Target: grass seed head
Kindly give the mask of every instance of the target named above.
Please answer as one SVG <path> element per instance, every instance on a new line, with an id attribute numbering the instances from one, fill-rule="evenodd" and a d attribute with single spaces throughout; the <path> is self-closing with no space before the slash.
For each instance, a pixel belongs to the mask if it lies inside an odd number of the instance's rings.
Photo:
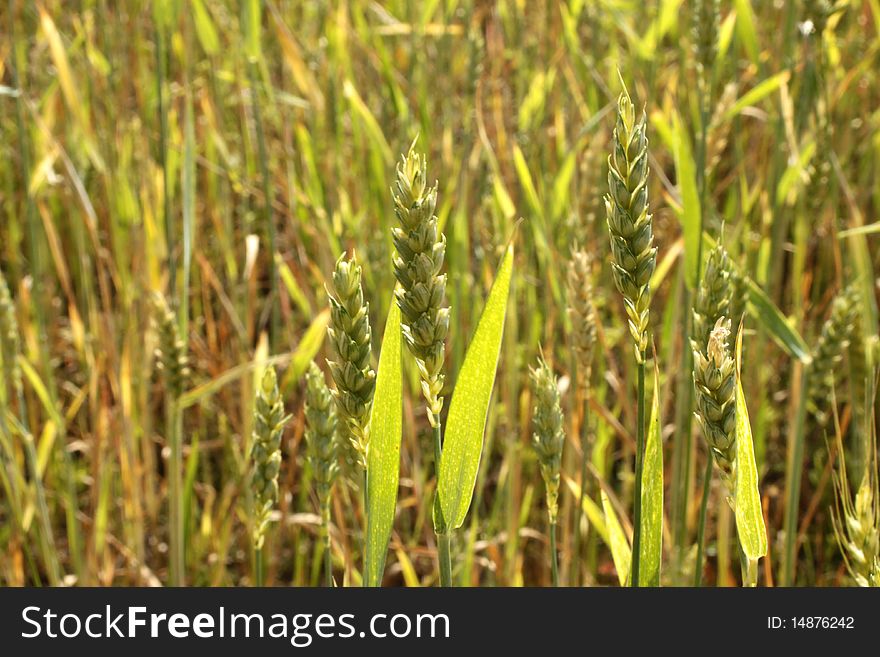
<path id="1" fill-rule="evenodd" d="M 546 361 L 541 357 L 536 368 L 530 368 L 535 397 L 535 403 L 533 419 L 533 436 L 532 443 L 539 460 L 542 477 L 545 483 L 548 514 L 551 523 L 555 523 L 558 511 L 558 493 L 560 478 L 561 461 L 565 438 L 563 424 L 563 417 L 557 380 Z"/>
<path id="2" fill-rule="evenodd" d="M 635 107 L 625 90 L 618 99 L 617 116 L 613 137 L 612 153 L 609 157 L 608 193 L 605 197 L 606 217 L 611 243 L 613 277 L 617 288 L 623 296 L 638 362 L 643 363 L 648 341 L 649 310 L 651 294 L 649 283 L 656 264 L 656 249 L 653 245 L 652 216 L 648 211 L 648 142 L 646 134 L 646 119 L 644 111 L 636 121 Z"/>
<path id="3" fill-rule="evenodd" d="M 733 317 L 738 320 L 737 316 L 732 316 L 730 312 L 731 288 L 731 274 L 729 258 L 725 249 L 721 245 L 717 245 L 709 254 L 704 272 L 698 287 L 693 310 L 694 328 L 693 332 L 694 348 L 699 350 L 702 345 L 706 345 L 714 328 L 721 317 Z"/>
<path id="4" fill-rule="evenodd" d="M 728 144 L 733 123 L 727 115 L 737 100 L 739 87 L 734 81 L 725 85 L 715 106 L 710 119 L 707 131 L 706 160 L 707 174 L 713 173 L 721 161 Z"/>
<path id="5" fill-rule="evenodd" d="M 701 84 L 706 84 L 716 58 L 720 17 L 719 0 L 696 0 L 694 9 L 692 30 L 694 43 L 694 52 Z"/>
<path id="6" fill-rule="evenodd" d="M 814 416 L 821 426 L 826 424 L 830 416 L 828 405 L 831 398 L 831 390 L 835 383 L 835 373 L 851 340 L 859 314 L 858 292 L 855 286 L 850 286 L 835 297 L 829 317 L 824 323 L 813 353 L 813 361 L 809 381 L 808 399 Z"/>
<path id="7" fill-rule="evenodd" d="M 180 334 L 176 313 L 171 308 L 164 296 L 157 292 L 152 296 L 154 311 L 154 322 L 159 335 L 158 346 L 155 353 L 157 360 L 157 368 L 163 372 L 167 388 L 173 398 L 177 398 L 181 395 L 190 371 L 188 365 L 188 359 L 186 351 L 186 345 Z"/>
<path id="8" fill-rule="evenodd" d="M 578 369 L 580 373 L 580 384 L 589 389 L 591 378 L 593 355 L 596 339 L 597 327 L 596 313 L 593 303 L 592 268 L 592 259 L 586 251 L 582 249 L 572 254 L 567 273 L 568 305 L 567 311 L 572 325 L 572 343 Z"/>
<path id="9" fill-rule="evenodd" d="M 334 291 L 329 293 L 331 320 L 327 330 L 336 359 L 328 362 L 335 385 L 334 395 L 338 412 L 345 422 L 349 439 L 357 455 L 359 464 L 365 469 L 369 439 L 369 419 L 375 385 L 375 373 L 371 365 L 371 331 L 369 321 L 369 305 L 364 299 L 361 280 L 362 272 L 354 254 L 347 262 L 344 253 L 337 261 L 332 278 Z"/>
<path id="10" fill-rule="evenodd" d="M 438 184 L 427 187 L 426 156 L 415 153 L 413 144 L 397 165 L 396 184 L 392 190 L 395 212 L 399 225 L 392 228 L 392 237 L 396 252 L 393 258 L 394 270 L 399 286 L 394 292 L 401 311 L 403 337 L 408 349 L 416 360 L 428 409 L 428 416 L 432 426 L 436 426 L 443 404 L 441 395 L 444 381 L 445 342 L 449 325 L 449 309 L 445 304 L 446 275 L 440 273 L 444 262 L 446 243 L 445 236 L 439 231 L 435 211 Z"/>
<path id="11" fill-rule="evenodd" d="M 254 505 L 254 518 L 253 541 L 256 548 L 262 547 L 272 508 L 278 499 L 278 478 L 281 461 L 280 445 L 284 426 L 289 419 L 284 413 L 284 408 L 274 368 L 269 366 L 263 374 L 255 396 L 254 424 L 250 457 L 252 466 L 251 483 Z"/>
<path id="12" fill-rule="evenodd" d="M 696 409 L 695 413 L 707 442 L 714 455 L 728 490 L 732 492 L 735 479 L 735 406 L 736 368 L 728 344 L 730 333 L 730 321 L 720 316 L 711 332 L 706 344 L 705 353 L 698 349 L 694 349 L 694 371 L 693 375 L 696 394 Z"/>

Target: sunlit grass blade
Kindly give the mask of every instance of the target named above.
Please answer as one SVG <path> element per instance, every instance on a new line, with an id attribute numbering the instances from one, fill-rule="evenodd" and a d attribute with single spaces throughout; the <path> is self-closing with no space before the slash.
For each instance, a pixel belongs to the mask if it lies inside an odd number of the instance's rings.
<path id="1" fill-rule="evenodd" d="M 396 303 L 391 303 L 386 323 L 379 359 L 374 399 L 370 417 L 370 441 L 367 459 L 367 506 L 366 551 L 364 571 L 364 586 L 379 586 L 381 582 L 392 525 L 394 519 L 398 490 L 402 425 L 402 383 L 400 309 Z"/>
<path id="2" fill-rule="evenodd" d="M 499 357 L 513 263 L 513 246 L 510 244 L 503 259 L 460 371 L 450 405 L 439 473 L 438 494 L 444 520 L 449 530 L 462 526 L 470 505 L 482 451 L 484 430 Z"/>
<path id="3" fill-rule="evenodd" d="M 811 359 L 809 348 L 799 333 L 786 319 L 778 308 L 761 288 L 753 280 L 747 279 L 747 285 L 748 299 L 753 313 L 760 324 L 789 355 L 807 364 Z"/>
<path id="4" fill-rule="evenodd" d="M 611 551 L 620 586 L 628 586 L 631 567 L 632 552 L 629 540 L 621 525 L 616 512 L 604 489 L 601 493 L 601 498 L 608 535 L 608 544 Z"/>

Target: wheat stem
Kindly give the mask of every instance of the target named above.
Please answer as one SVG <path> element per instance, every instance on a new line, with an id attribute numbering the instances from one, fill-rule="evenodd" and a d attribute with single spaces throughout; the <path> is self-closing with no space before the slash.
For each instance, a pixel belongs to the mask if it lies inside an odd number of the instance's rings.
<path id="1" fill-rule="evenodd" d="M 702 584 L 703 566 L 703 557 L 705 541 L 705 530 L 707 518 L 708 502 L 710 496 L 714 457 L 711 448 L 707 453 L 707 462 L 704 474 L 697 539 L 697 553 L 694 568 L 694 586 L 699 588 Z"/>
<path id="2" fill-rule="evenodd" d="M 631 568 L 631 587 L 639 587 L 640 548 L 641 544 L 641 515 L 642 479 L 645 444 L 645 361 L 646 355 L 643 350 L 638 363 L 638 394 L 636 464 L 634 495 L 633 538 Z"/>
<path id="3" fill-rule="evenodd" d="M 264 587 L 264 567 L 263 548 L 259 547 L 254 549 L 255 575 L 255 583 L 256 587 Z"/>

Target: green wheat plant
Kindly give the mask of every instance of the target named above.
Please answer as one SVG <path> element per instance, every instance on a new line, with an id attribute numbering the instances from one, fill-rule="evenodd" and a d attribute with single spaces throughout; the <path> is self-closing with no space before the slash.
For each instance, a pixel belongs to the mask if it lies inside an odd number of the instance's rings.
<path id="1" fill-rule="evenodd" d="M 161 371 L 167 392 L 165 415 L 165 431 L 170 450 L 169 457 L 169 487 L 168 491 L 170 547 L 169 552 L 169 579 L 172 586 L 181 586 L 185 584 L 185 560 L 183 490 L 183 410 L 180 401 L 189 372 L 186 344 L 180 334 L 177 316 L 161 293 L 156 292 L 152 298 L 158 342 L 155 353 L 157 368 Z"/>
<path id="2" fill-rule="evenodd" d="M 650 282 L 656 263 L 657 250 L 653 243 L 652 215 L 648 212 L 648 141 L 646 133 L 646 119 L 644 111 L 637 120 L 635 108 L 626 89 L 618 97 L 616 122 L 613 134 L 612 152 L 608 159 L 609 168 L 608 181 L 609 193 L 605 196 L 606 218 L 611 244 L 612 261 L 611 266 L 615 285 L 623 297 L 638 370 L 636 473 L 634 497 L 634 525 L 632 571 L 631 583 L 634 587 L 639 585 L 639 571 L 642 473 L 645 444 L 645 365 L 648 342 L 651 292 Z"/>
<path id="3" fill-rule="evenodd" d="M 787 472 L 786 504 L 784 519 L 785 535 L 781 581 L 782 585 L 791 585 L 795 579 L 798 551 L 797 526 L 797 510 L 801 493 L 801 472 L 806 446 L 806 417 L 809 410 L 818 426 L 825 427 L 834 409 L 829 409 L 829 400 L 835 399 L 831 393 L 834 389 L 836 372 L 848 347 L 858 319 L 858 289 L 853 285 L 839 292 L 834 298 L 829 315 L 823 324 L 809 363 L 803 367 L 800 384 L 802 392 L 798 404 L 796 420 L 793 431 L 792 446 L 786 466 Z"/>
<path id="4" fill-rule="evenodd" d="M 444 445 L 440 414 L 443 406 L 445 343 L 450 314 L 444 299 L 447 275 L 441 273 L 446 247 L 446 237 L 439 232 L 435 213 L 437 185 L 428 186 L 425 156 L 415 153 L 415 140 L 398 165 L 396 185 L 392 192 L 398 224 L 392 230 L 395 253 L 393 261 L 398 287 L 395 294 L 400 313 L 404 341 L 417 366 L 434 439 L 434 465 L 438 483 L 433 509 L 433 522 L 438 541 L 440 582 L 442 586 L 452 586 L 451 533 L 463 523 L 471 501 L 481 454 L 485 427 L 500 349 L 513 261 L 512 245 L 508 246 L 461 368 L 447 418 L 447 436 Z"/>
<path id="5" fill-rule="evenodd" d="M 579 392 L 583 398 L 583 409 L 580 421 L 581 425 L 580 445 L 581 449 L 580 494 L 576 508 L 573 528 L 574 536 L 572 551 L 572 578 L 576 578 L 579 572 L 581 529 L 584 498 L 587 493 L 587 470 L 592 448 L 592 433 L 590 417 L 590 404 L 592 392 L 592 374 L 597 335 L 597 317 L 593 298 L 592 271 L 592 259 L 586 250 L 580 249 L 573 253 L 569 263 L 566 280 L 568 304 L 567 312 L 571 326 L 571 341 L 577 380 L 575 388 L 575 397 Z"/>
<path id="6" fill-rule="evenodd" d="M 757 470 L 751 428 L 740 378 L 742 329 L 737 333 L 735 352 L 729 347 L 730 320 L 722 315 L 718 318 L 709 334 L 704 350 L 694 347 L 694 384 L 696 392 L 696 415 L 709 448 L 708 465 L 717 464 L 727 495 L 727 501 L 735 513 L 741 555 L 743 586 L 757 586 L 757 560 L 767 553 L 767 541 L 762 508 L 758 494 Z M 707 470 L 704 485 L 698 541 L 698 554 L 695 575 L 695 585 L 699 585 L 702 577 L 702 553 L 709 487 L 711 482 L 711 470 Z"/>
<path id="7" fill-rule="evenodd" d="M 391 229 L 395 250 L 393 264 L 398 286 L 395 292 L 396 301 L 400 309 L 404 341 L 418 368 L 422 390 L 433 435 L 435 473 L 439 471 L 442 447 L 441 411 L 443 406 L 442 390 L 445 378 L 443 371 L 450 312 L 445 300 L 446 275 L 440 272 L 445 258 L 446 240 L 438 228 L 435 212 L 437 197 L 437 184 L 428 187 L 426 157 L 415 153 L 415 140 L 397 166 L 395 185 L 392 190 L 395 214 L 399 225 Z M 450 587 L 452 578 L 449 539 L 442 516 L 438 516 L 435 504 L 435 529 L 438 537 L 441 583 Z"/>
<path id="8" fill-rule="evenodd" d="M 871 583 L 877 506 L 873 378 L 880 354 L 877 70 L 878 0 L 591 2 L 303 2 L 202 0 L 131 3 L 4 0 L 0 23 L 0 374 L 0 586 L 428 586 L 727 586 L 732 584 L 827 587 Z M 553 551 L 540 462 L 532 446 L 535 393 L 530 373 L 541 353 L 557 378 L 566 439 L 559 468 Z M 278 475 L 274 427 L 273 408 L 285 418 Z M 278 385 L 261 393 L 264 371 L 272 367 Z"/>

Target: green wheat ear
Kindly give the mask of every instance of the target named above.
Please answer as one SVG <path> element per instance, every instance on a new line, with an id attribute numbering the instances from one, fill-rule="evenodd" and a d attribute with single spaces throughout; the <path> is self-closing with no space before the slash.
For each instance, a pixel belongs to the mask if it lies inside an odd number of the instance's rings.
<path id="1" fill-rule="evenodd" d="M 446 248 L 446 238 L 439 230 L 435 212 L 437 193 L 437 183 L 428 188 L 426 158 L 414 151 L 415 142 L 397 165 L 395 186 L 392 190 L 396 216 L 400 225 L 392 227 L 392 237 L 396 252 L 393 258 L 394 270 L 399 286 L 394 293 L 401 311 L 403 336 L 408 349 L 416 360 L 428 409 L 428 417 L 433 427 L 438 425 L 443 403 L 442 392 L 444 381 L 445 342 L 449 325 L 449 309 L 445 304 L 446 274 L 441 274 Z"/>
<path id="2" fill-rule="evenodd" d="M 694 328 L 692 336 L 692 345 L 694 349 L 702 351 L 708 343 L 711 332 L 721 317 L 728 317 L 737 318 L 730 311 L 732 292 L 731 268 L 728 255 L 724 247 L 719 244 L 709 253 L 704 273 L 700 281 L 694 303 L 693 314 Z"/>
<path id="3" fill-rule="evenodd" d="M 254 517 L 253 544 L 256 549 L 260 549 L 263 544 L 272 509 L 278 499 L 278 478 L 281 461 L 280 445 L 284 426 L 291 416 L 285 416 L 283 403 L 277 382 L 275 370 L 271 366 L 266 368 L 256 392 L 255 401 L 253 439 L 250 456 L 252 465 L 251 488 L 253 493 Z"/>
<path id="4" fill-rule="evenodd" d="M 365 301 L 362 286 L 362 270 L 354 254 L 347 262 L 344 254 L 338 259 L 332 278 L 334 291 L 329 293 L 331 317 L 328 334 L 337 360 L 327 361 L 335 384 L 334 395 L 338 412 L 344 420 L 350 442 L 357 455 L 358 462 L 362 468 L 366 468 L 369 439 L 369 419 L 375 385 L 376 374 L 371 365 L 371 331 L 369 321 L 369 304 Z"/>
<path id="5" fill-rule="evenodd" d="M 152 298 L 154 310 L 154 319 L 159 338 L 158 345 L 155 352 L 157 360 L 157 368 L 162 371 L 169 392 L 172 398 L 178 398 L 182 393 L 189 374 L 188 360 L 185 342 L 180 334 L 177 316 L 161 293 L 155 292 Z"/>
<path id="6" fill-rule="evenodd" d="M 735 428 L 736 418 L 735 398 L 736 390 L 736 367 L 727 342 L 730 334 L 730 321 L 720 316 L 713 328 L 706 343 L 705 354 L 699 349 L 694 348 L 694 370 L 693 375 L 696 394 L 696 415 L 709 447 L 712 451 L 728 491 L 733 495 L 735 483 L 736 453 Z"/>
<path id="7" fill-rule="evenodd" d="M 592 259 L 586 251 L 582 249 L 573 253 L 567 272 L 568 306 L 567 310 L 572 326 L 572 345 L 578 370 L 580 374 L 580 385 L 587 390 L 590 385 L 593 359 L 597 330 L 596 314 L 593 299 L 592 272 Z"/>
<path id="8" fill-rule="evenodd" d="M 835 376 L 835 369 L 841 362 L 855 330 L 859 314 L 858 289 L 852 284 L 836 296 L 832 304 L 830 315 L 823 325 L 821 332 L 814 350 L 808 388 L 808 403 L 817 422 L 821 425 L 826 425 L 830 416 L 828 407 Z"/>
<path id="9" fill-rule="evenodd" d="M 561 461 L 565 438 L 557 379 L 542 356 L 536 368 L 529 368 L 533 383 L 535 398 L 532 444 L 537 454 L 546 490 L 546 497 L 549 520 L 552 524 L 556 522 L 558 511 L 558 496 L 560 477 Z"/>
<path id="10" fill-rule="evenodd" d="M 608 158 L 609 167 L 608 180 L 609 192 L 605 197 L 606 217 L 612 250 L 612 272 L 616 287 L 623 296 L 638 364 L 643 363 L 647 349 L 651 292 L 649 283 L 655 267 L 657 249 L 653 245 L 652 216 L 648 211 L 648 147 L 645 112 L 637 121 L 634 106 L 628 94 L 625 90 L 618 98 L 616 125 L 613 134 L 612 154 Z"/>
<path id="11" fill-rule="evenodd" d="M 309 460 L 323 518 L 325 525 L 329 525 L 329 502 L 332 488 L 339 471 L 338 454 L 338 445 L 336 437 L 337 419 L 335 406 L 332 395 L 326 383 L 324 374 L 316 364 L 312 362 L 306 375 L 306 398 L 305 405 L 306 427 L 305 436 L 309 450 Z"/>
<path id="12" fill-rule="evenodd" d="M 698 0 L 695 4 L 693 17 L 692 32 L 694 43 L 694 54 L 698 69 L 698 80 L 704 91 L 708 88 L 711 71 L 717 56 L 717 50 L 720 15 L 719 0 Z"/>

